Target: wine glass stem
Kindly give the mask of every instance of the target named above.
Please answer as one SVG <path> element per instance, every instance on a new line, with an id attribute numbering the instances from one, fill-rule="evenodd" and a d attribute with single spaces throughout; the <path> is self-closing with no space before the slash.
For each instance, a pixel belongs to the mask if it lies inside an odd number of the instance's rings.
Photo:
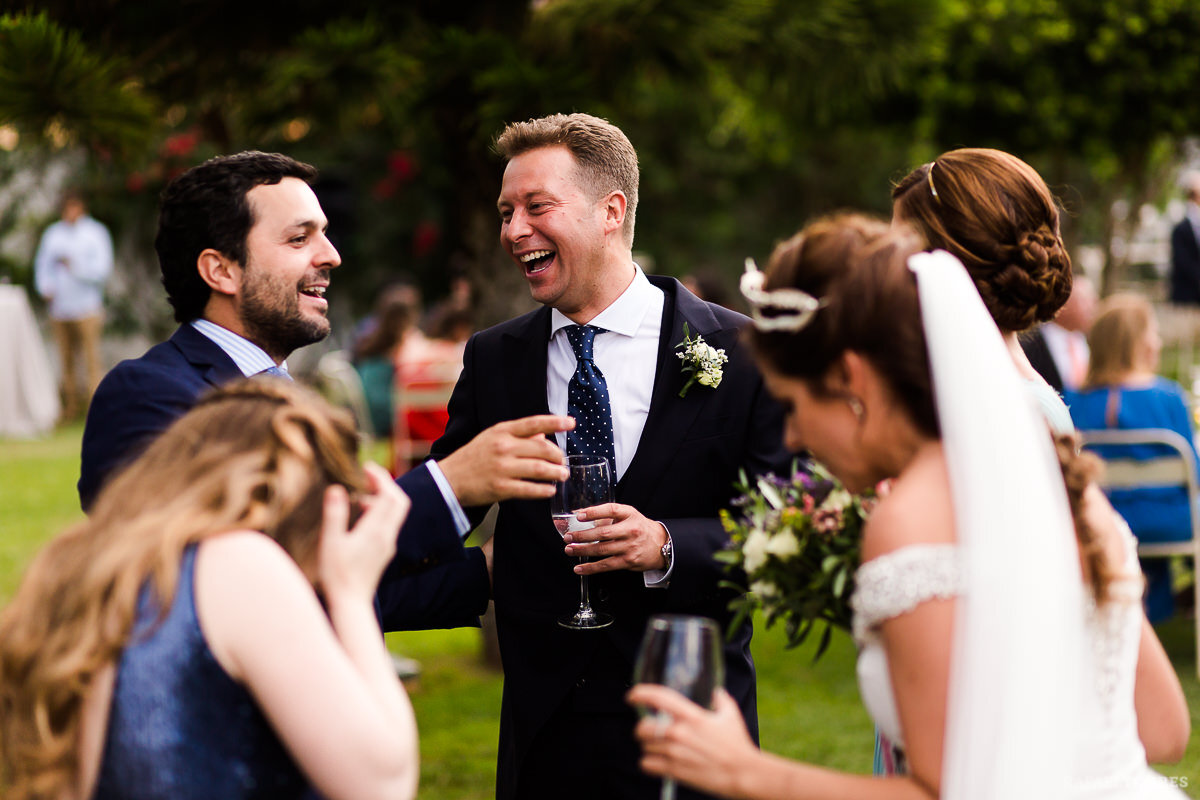
<path id="1" fill-rule="evenodd" d="M 660 794 L 660 800 L 675 800 L 676 794 L 676 785 L 674 780 L 670 778 L 663 778 Z"/>
<path id="2" fill-rule="evenodd" d="M 580 576 L 580 613 L 590 613 L 591 611 L 588 584 L 588 577 L 585 573 Z M 587 558 L 580 558 L 579 564 L 586 563 Z"/>

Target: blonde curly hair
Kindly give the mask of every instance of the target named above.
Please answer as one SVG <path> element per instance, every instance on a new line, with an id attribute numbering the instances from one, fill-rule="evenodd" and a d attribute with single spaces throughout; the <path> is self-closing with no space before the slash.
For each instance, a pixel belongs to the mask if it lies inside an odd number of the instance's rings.
<path id="1" fill-rule="evenodd" d="M 357 433 L 350 415 L 332 408 L 314 394 L 285 380 L 238 381 L 209 395 L 159 437 L 144 454 L 115 477 L 97 499 L 91 518 L 65 531 L 42 550 L 30 566 L 14 599 L 0 614 L 0 789 L 12 800 L 62 797 L 77 781 L 82 707 L 93 680 L 104 667 L 117 661 L 132 632 L 139 592 L 149 584 L 165 613 L 173 601 L 182 554 L 189 545 L 232 530 L 257 530 L 277 541 L 313 580 L 324 492 L 332 484 L 345 485 L 352 494 L 363 491 L 367 481 L 357 459 Z"/>

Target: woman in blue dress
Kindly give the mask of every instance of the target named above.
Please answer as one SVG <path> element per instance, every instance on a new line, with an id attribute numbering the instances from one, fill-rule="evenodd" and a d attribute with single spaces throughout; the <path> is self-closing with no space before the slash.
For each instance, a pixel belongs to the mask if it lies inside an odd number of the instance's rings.
<path id="1" fill-rule="evenodd" d="M 1177 383 L 1157 375 L 1162 344 L 1152 306 L 1146 299 L 1134 294 L 1118 294 L 1106 299 L 1089 334 L 1090 363 L 1084 385 L 1078 392 L 1068 393 L 1067 399 L 1075 425 L 1081 430 L 1132 429 L 1169 429 L 1194 443 L 1194 432 L 1187 394 Z M 1191 538 L 1191 524 L 1187 493 L 1182 487 L 1155 487 L 1112 491 L 1109 498 L 1141 542 L 1183 541 Z M 1146 612 L 1153 623 L 1173 614 L 1173 598 L 1168 560 L 1153 559 L 1142 562 L 1147 580 Z M 1150 460 L 1174 452 L 1162 445 L 1113 445 L 1096 448 L 1102 456 Z"/>
<path id="2" fill-rule="evenodd" d="M 0 616 L 0 778 L 7 798 L 288 798 L 316 791 L 328 798 L 413 797 L 417 779 L 417 734 L 411 706 L 394 673 L 373 612 L 373 594 L 410 503 L 381 467 L 358 465 L 352 420 L 291 382 L 263 379 L 230 385 L 204 399 L 108 485 L 89 518 L 45 546 L 28 570 L 17 595 Z"/>

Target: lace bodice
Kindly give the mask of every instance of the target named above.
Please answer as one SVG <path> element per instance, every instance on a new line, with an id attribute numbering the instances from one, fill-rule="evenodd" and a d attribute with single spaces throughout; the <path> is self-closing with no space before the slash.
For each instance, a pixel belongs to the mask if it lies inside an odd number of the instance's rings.
<path id="1" fill-rule="evenodd" d="M 1140 599 L 1142 582 L 1136 559 L 1136 542 L 1125 528 L 1125 571 L 1130 577 L 1114 580 L 1109 601 L 1099 608 L 1089 593 L 1081 610 L 1090 656 L 1085 659 L 1083 681 L 1085 692 L 1075 766 L 1074 797 L 1095 800 L 1114 798 L 1178 798 L 1183 796 L 1146 766 L 1144 750 L 1138 738 L 1133 693 L 1142 617 Z M 927 545 L 900 548 L 861 565 L 856 574 L 856 588 L 850 602 L 854 613 L 853 634 L 860 651 L 857 668 L 862 700 L 882 733 L 902 748 L 903 738 L 891 686 L 886 652 L 880 637 L 880 626 L 888 620 L 904 614 L 931 600 L 952 598 L 970 591 L 964 584 L 956 544 Z"/>

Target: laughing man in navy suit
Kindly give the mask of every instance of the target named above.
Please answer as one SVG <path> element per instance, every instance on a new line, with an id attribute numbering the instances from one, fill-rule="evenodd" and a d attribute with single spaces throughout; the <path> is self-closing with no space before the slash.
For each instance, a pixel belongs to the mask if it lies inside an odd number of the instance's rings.
<path id="1" fill-rule="evenodd" d="M 248 152 L 208 160 L 177 178 L 163 191 L 156 245 L 167 295 L 180 326 L 172 336 L 139 358 L 120 363 L 102 380 L 90 408 L 83 439 L 79 493 L 86 510 L 109 476 L 138 455 L 151 440 L 190 408 L 204 391 L 232 380 L 262 374 L 286 376 L 286 358 L 296 349 L 324 339 L 330 333 L 325 292 L 341 257 L 326 235 L 327 220 L 309 183 L 316 177 L 315 168 L 279 154 Z M 558 417 L 516 421 L 484 431 L 457 457 L 419 467 L 397 481 L 413 500 L 412 510 L 398 538 L 397 554 L 380 584 L 379 601 L 385 630 L 475 625 L 488 600 L 487 564 L 483 551 L 463 548 L 461 536 L 470 527 L 461 507 L 511 497 L 545 497 L 553 490 L 545 482 L 565 474 L 561 451 L 543 438 L 571 423 Z"/>
<path id="2" fill-rule="evenodd" d="M 729 624 L 729 593 L 718 586 L 723 571 L 712 555 L 728 541 L 717 512 L 730 502 L 739 470 L 781 472 L 789 465 L 781 440 L 782 412 L 768 397 L 750 357 L 737 338 L 746 317 L 697 299 L 675 280 L 646 276 L 631 257 L 638 186 L 637 156 L 625 134 L 601 118 L 571 113 L 509 125 L 496 144 L 507 162 L 498 203 L 501 242 L 543 308 L 477 334 L 466 346 L 463 374 L 451 397 L 447 433 L 433 446 L 434 453 L 454 453 L 486 426 L 532 414 L 566 413 L 573 403 L 569 386 L 587 349 L 576 351 L 579 325 L 594 326 L 593 365 L 604 377 L 603 421 L 593 428 L 577 419 L 577 430 L 612 430 L 617 502 L 596 512 L 613 523 L 587 532 L 587 542 L 565 545 L 553 525 L 547 499 L 501 502 L 494 539 L 494 597 L 505 680 L 502 700 L 497 798 L 658 798 L 659 784 L 638 771 L 633 712 L 624 702 L 640 638 L 652 613 L 702 614 Z M 754 669 L 749 650 L 751 627 L 746 622 L 725 645 L 726 686 L 756 730 Z M 687 379 L 676 351 L 686 327 L 691 337 L 725 350 L 728 359 L 718 386 L 693 385 L 680 397 Z M 579 556 L 590 556 L 592 604 L 616 620 L 609 628 L 583 631 L 561 629 L 555 619 L 579 603 L 579 576 L 572 569 Z M 564 450 L 578 449 L 559 435 Z M 679 797 L 696 797 L 681 787 Z"/>

